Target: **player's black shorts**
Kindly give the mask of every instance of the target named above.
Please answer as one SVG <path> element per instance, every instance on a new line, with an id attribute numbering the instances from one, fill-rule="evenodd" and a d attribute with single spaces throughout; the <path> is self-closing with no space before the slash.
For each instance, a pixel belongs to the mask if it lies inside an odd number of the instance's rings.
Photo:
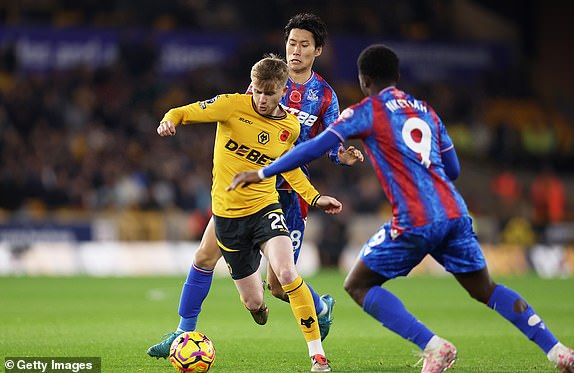
<path id="1" fill-rule="evenodd" d="M 260 244 L 274 237 L 282 235 L 289 237 L 290 234 L 286 225 L 284 214 L 281 209 L 281 205 L 278 203 L 270 205 L 251 215 L 239 218 L 229 218 L 219 217 L 214 215 L 215 231 L 218 243 L 224 258 L 227 263 L 232 278 L 236 280 L 244 278 L 256 272 L 260 264 L 261 257 Z"/>

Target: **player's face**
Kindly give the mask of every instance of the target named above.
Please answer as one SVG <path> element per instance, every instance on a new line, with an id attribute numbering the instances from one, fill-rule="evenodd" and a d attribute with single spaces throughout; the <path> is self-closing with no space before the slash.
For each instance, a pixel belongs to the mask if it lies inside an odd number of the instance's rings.
<path id="1" fill-rule="evenodd" d="M 307 70 L 311 70 L 315 59 L 322 53 L 322 47 L 316 47 L 313 35 L 310 31 L 295 28 L 290 31 L 286 45 L 286 53 L 288 66 L 291 71 L 300 72 Z"/>
<path id="2" fill-rule="evenodd" d="M 257 112 L 262 115 L 271 115 L 276 116 L 280 114 L 279 104 L 282 98 L 286 93 L 288 88 L 284 85 L 278 84 L 261 84 L 261 82 L 252 82 L 252 95 L 254 104 Z"/>

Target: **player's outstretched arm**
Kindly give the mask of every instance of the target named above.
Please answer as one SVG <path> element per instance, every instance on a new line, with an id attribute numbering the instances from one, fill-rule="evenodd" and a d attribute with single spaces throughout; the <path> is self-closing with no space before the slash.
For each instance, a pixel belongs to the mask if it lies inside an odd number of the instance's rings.
<path id="1" fill-rule="evenodd" d="M 259 182 L 265 178 L 294 169 L 319 157 L 342 140 L 336 135 L 330 131 L 326 130 L 316 137 L 308 141 L 299 144 L 293 148 L 288 152 L 264 168 L 257 171 L 251 171 L 240 173 L 234 176 L 231 185 L 226 188 L 227 191 L 233 190 L 240 186 L 244 187 L 250 184 Z"/>
<path id="2" fill-rule="evenodd" d="M 351 166 L 357 162 L 364 162 L 364 157 L 362 152 L 353 146 L 349 146 L 348 148 L 345 148 L 344 145 L 341 145 L 338 150 L 338 159 L 340 163 L 349 166 Z"/>
<path id="3" fill-rule="evenodd" d="M 262 179 L 259 175 L 258 171 L 247 171 L 235 175 L 232 181 L 231 185 L 226 188 L 226 191 L 230 191 L 236 189 L 238 186 L 245 187 L 252 183 L 259 183 Z M 317 200 L 314 205 L 315 207 L 319 208 L 328 214 L 339 214 L 342 210 L 342 203 L 333 197 L 324 195 L 321 195 Z"/>

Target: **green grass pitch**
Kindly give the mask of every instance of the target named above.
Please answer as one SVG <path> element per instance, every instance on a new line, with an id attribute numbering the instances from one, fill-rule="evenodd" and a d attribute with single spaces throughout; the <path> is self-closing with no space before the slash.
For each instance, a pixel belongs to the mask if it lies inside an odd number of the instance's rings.
<path id="1" fill-rule="evenodd" d="M 58 278 L 0 277 L 0 351 L 3 356 L 101 356 L 103 372 L 174 372 L 168 361 L 152 359 L 145 352 L 148 346 L 159 341 L 163 334 L 174 330 L 178 322 L 177 307 L 184 276 L 168 278 L 91 278 L 86 277 Z M 451 278 L 413 277 L 391 281 L 388 287 L 403 300 L 408 309 L 434 331 L 455 343 L 459 351 L 459 358 L 452 372 L 550 372 L 554 369 L 541 351 L 495 312 L 469 298 L 464 290 Z M 273 298 L 267 291 L 266 300 L 270 308 L 269 323 L 264 326 L 256 325 L 241 304 L 231 278 L 215 278 L 199 320 L 198 329 L 211 338 L 216 349 L 216 363 L 211 372 L 307 372 L 310 368 L 305 342 L 287 304 Z M 384 328 L 353 303 L 342 287 L 344 275 L 338 272 L 323 272 L 307 279 L 319 293 L 330 292 L 337 301 L 334 312 L 335 321 L 324 347 L 335 372 L 416 372 L 421 368 L 414 368 L 416 347 Z M 574 279 L 559 279 L 547 280 L 534 277 L 496 279 L 520 292 L 540 315 L 558 338 L 570 346 L 574 345 Z"/>

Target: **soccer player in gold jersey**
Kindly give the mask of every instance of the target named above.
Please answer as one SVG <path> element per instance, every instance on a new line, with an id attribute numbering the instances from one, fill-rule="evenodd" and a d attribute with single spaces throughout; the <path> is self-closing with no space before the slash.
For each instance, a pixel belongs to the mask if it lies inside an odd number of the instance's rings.
<path id="1" fill-rule="evenodd" d="M 326 24 L 317 16 L 306 12 L 291 17 L 284 29 L 285 43 L 285 51 L 289 70 L 288 89 L 280 104 L 289 112 L 297 116 L 300 124 L 300 132 L 297 142 L 303 142 L 320 133 L 329 125 L 336 120 L 339 114 L 338 100 L 334 91 L 313 69 L 315 59 L 321 55 L 327 36 Z M 149 347 L 147 353 L 150 357 L 167 358 L 172 341 L 182 332 L 195 330 L 203 302 L 209 293 L 214 269 L 219 259 L 222 255 L 216 241 L 213 217 L 205 229 L 202 239 L 196 251 L 181 293 L 178 312 L 180 319 L 176 330 L 165 335 L 161 341 Z M 291 235 L 295 262 L 301 249 L 305 229 L 308 204 L 305 199 L 299 196 L 284 179 L 278 177 L 276 185 L 279 195 L 279 201 Z M 333 318 L 332 312 L 335 301 L 329 294 L 319 295 L 312 287 L 307 284 L 312 294 L 322 341 L 329 332 Z M 353 147 L 336 146 L 327 154 L 334 163 L 350 166 L 364 160 L 361 152 Z M 273 296 L 288 301 L 289 297 L 284 292 L 272 269 L 267 267 L 267 284 Z M 268 310 L 265 306 L 252 314 L 254 319 L 260 325 L 267 323 Z M 252 93 L 252 87 L 248 87 L 248 92 Z"/>
<path id="2" fill-rule="evenodd" d="M 313 299 L 310 290 L 297 272 L 294 262 L 292 245 L 273 179 L 256 185 L 227 192 L 226 188 L 231 182 L 233 175 L 250 169 L 266 166 L 291 148 L 299 136 L 300 126 L 297 118 L 287 113 L 279 103 L 287 91 L 288 66 L 285 62 L 272 54 L 256 63 L 251 69 L 252 95 L 240 94 L 223 94 L 209 100 L 197 102 L 167 111 L 156 131 L 161 136 L 172 136 L 176 134 L 176 126 L 183 124 L 218 122 L 214 150 L 212 197 L 212 205 L 217 243 L 226 262 L 244 305 L 254 316 L 256 320 L 265 321 L 268 310 L 264 303 L 261 279 L 258 269 L 262 252 L 266 256 L 284 291 L 288 294 L 292 311 L 305 337 L 312 363 L 311 372 L 331 371 L 322 346 Z M 299 168 L 282 175 L 306 202 L 331 214 L 340 213 L 342 204 L 332 197 L 320 195 L 310 183 L 303 172 Z"/>

